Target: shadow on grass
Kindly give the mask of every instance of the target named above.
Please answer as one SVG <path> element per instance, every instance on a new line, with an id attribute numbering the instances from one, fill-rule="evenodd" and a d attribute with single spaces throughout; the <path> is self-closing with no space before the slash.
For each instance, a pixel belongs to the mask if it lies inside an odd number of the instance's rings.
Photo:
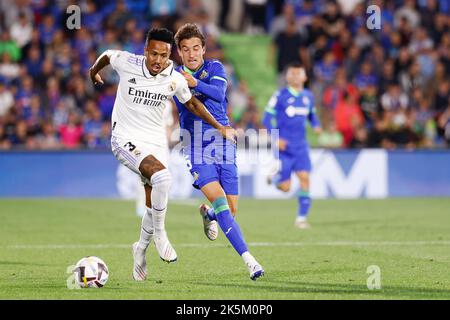
<path id="1" fill-rule="evenodd" d="M 292 281 L 291 282 L 281 281 L 272 281 L 267 279 L 266 282 L 264 278 L 253 284 L 243 284 L 229 283 L 215 284 L 203 282 L 196 282 L 197 285 L 221 287 L 227 288 L 250 289 L 256 293 L 264 291 L 276 293 L 321 294 L 342 294 L 342 299 L 347 299 L 343 294 L 360 295 L 368 296 L 366 298 L 385 299 L 450 299 L 450 290 L 446 289 L 438 289 L 419 287 L 385 286 L 378 290 L 369 290 L 366 286 L 357 284 L 316 283 Z"/>

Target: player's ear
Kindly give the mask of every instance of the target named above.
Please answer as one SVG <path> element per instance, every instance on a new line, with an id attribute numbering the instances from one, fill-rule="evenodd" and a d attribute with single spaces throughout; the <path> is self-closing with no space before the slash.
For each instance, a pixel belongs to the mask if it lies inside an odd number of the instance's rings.
<path id="1" fill-rule="evenodd" d="M 206 46 L 203 46 L 202 49 L 202 55 L 205 55 L 206 51 Z"/>

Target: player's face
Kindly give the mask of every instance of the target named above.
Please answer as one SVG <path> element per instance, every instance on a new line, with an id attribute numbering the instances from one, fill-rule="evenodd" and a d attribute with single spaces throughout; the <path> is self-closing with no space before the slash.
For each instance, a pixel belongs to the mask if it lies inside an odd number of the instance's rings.
<path id="1" fill-rule="evenodd" d="M 179 45 L 178 52 L 182 60 L 183 64 L 191 70 L 196 70 L 203 65 L 203 55 L 205 54 L 206 48 L 203 47 L 200 39 L 196 37 L 188 39 L 182 40 Z"/>
<path id="2" fill-rule="evenodd" d="M 145 55 L 147 60 L 146 65 L 148 69 L 153 76 L 158 74 L 167 67 L 168 61 L 171 51 L 171 45 L 163 41 L 151 40 L 148 44 L 145 50 Z"/>
<path id="3" fill-rule="evenodd" d="M 292 68 L 292 67 L 287 70 L 286 79 L 289 86 L 294 87 L 298 87 L 302 86 L 306 82 L 307 78 L 305 71 L 303 68 Z"/>

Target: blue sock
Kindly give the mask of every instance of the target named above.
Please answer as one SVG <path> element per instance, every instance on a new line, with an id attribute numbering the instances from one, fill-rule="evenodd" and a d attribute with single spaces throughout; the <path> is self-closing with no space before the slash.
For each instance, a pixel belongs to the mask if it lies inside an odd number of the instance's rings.
<path id="1" fill-rule="evenodd" d="M 299 205 L 298 216 L 304 217 L 306 218 L 308 214 L 311 204 L 311 199 L 309 195 L 309 191 L 299 191 L 298 194 L 298 199 Z"/>
<path id="2" fill-rule="evenodd" d="M 212 204 L 216 215 L 216 218 L 220 227 L 224 233 L 235 250 L 241 255 L 245 252 L 248 251 L 247 246 L 240 230 L 239 226 L 232 215 L 229 208 L 226 198 L 220 197 L 215 200 Z"/>
<path id="3" fill-rule="evenodd" d="M 207 215 L 210 221 L 215 221 L 217 220 L 215 215 L 214 208 L 212 207 L 207 210 Z"/>

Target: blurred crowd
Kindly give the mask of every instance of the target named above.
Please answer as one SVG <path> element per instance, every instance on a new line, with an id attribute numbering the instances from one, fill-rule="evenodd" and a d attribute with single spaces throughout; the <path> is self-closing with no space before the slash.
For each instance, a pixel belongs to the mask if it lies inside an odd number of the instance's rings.
<path id="1" fill-rule="evenodd" d="M 282 75 L 285 66 L 292 61 L 301 61 L 306 67 L 310 78 L 309 87 L 313 90 L 324 131 L 319 138 L 319 146 L 345 148 L 380 147 L 389 149 L 402 148 L 445 148 L 450 146 L 450 101 L 449 97 L 450 81 L 450 2 L 445 0 L 363 1 L 322 1 L 300 0 L 286 2 L 282 8 L 282 13 L 273 20 L 269 28 L 277 54 L 276 58 L 277 70 Z M 368 5 L 377 5 L 380 10 L 379 28 L 369 28 L 367 22 L 373 12 L 365 13 Z"/>
<path id="2" fill-rule="evenodd" d="M 26 0 L 1 0 L 0 5 L 0 149 L 45 149 L 110 148 L 110 121 L 117 85 L 117 75 L 109 68 L 104 74 L 105 85 L 95 88 L 87 78 L 88 69 L 105 49 L 119 49 L 142 54 L 146 32 L 150 27 L 163 26 L 176 31 L 183 23 L 195 21 L 207 36 L 207 58 L 224 60 L 229 79 L 230 116 L 238 128 L 260 128 L 261 111 L 264 106 L 257 106 L 245 83 L 237 78 L 233 65 L 227 62 L 219 38 L 223 32 L 235 31 L 251 34 L 267 34 L 271 36 L 274 50 L 273 62 L 282 82 L 284 69 L 289 62 L 300 61 L 306 67 L 309 77 L 308 86 L 315 93 L 317 109 L 324 129 L 319 138 L 319 145 L 325 147 L 437 148 L 450 146 L 450 71 L 450 3 L 444 0 L 364 1 L 287 0 L 283 1 L 259 0 L 219 0 L 209 2 L 198 0 L 118 0 L 114 1 Z M 366 7 L 375 3 L 381 10 L 381 29 L 368 30 Z M 81 8 L 81 29 L 69 29 L 66 23 L 72 12 L 65 11 L 73 3 Z M 220 8 L 215 23 L 210 10 L 212 2 Z M 241 6 L 241 19 L 235 19 L 236 2 Z M 177 64 L 181 62 L 174 47 L 172 58 Z"/>

